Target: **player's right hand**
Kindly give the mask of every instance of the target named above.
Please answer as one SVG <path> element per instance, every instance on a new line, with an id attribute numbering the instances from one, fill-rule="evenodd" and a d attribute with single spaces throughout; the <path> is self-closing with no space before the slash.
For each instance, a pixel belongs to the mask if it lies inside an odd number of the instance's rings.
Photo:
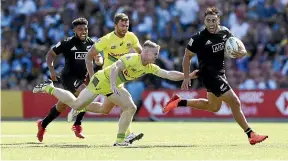
<path id="1" fill-rule="evenodd" d="M 183 90 L 188 90 L 189 88 L 190 85 L 191 87 L 191 82 L 190 78 L 185 78 L 182 83 L 181 88 Z"/>
<path id="2" fill-rule="evenodd" d="M 50 69 L 50 76 L 52 81 L 57 81 L 57 74 L 55 70 L 56 69 Z"/>

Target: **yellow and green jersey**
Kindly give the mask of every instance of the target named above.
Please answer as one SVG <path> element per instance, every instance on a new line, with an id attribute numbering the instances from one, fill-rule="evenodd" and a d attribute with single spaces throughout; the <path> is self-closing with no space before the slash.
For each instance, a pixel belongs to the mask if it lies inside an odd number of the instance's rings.
<path id="1" fill-rule="evenodd" d="M 117 75 L 116 85 L 119 85 L 124 83 L 138 78 L 146 74 L 154 74 L 160 70 L 160 67 L 155 64 L 148 64 L 144 66 L 142 65 L 141 56 L 140 54 L 134 53 L 129 53 L 131 54 L 127 54 L 124 56 L 120 57 L 120 59 L 123 63 L 125 65 L 125 69 L 124 70 L 119 72 L 118 77 Z M 111 66 L 109 66 L 103 70 L 106 77 L 110 80 Z"/>
<path id="2" fill-rule="evenodd" d="M 130 52 L 131 48 L 134 48 L 138 46 L 139 45 L 140 47 L 139 41 L 135 34 L 132 32 L 127 32 L 123 38 L 119 38 L 113 31 L 100 38 L 95 44 L 94 46 L 96 49 L 98 53 L 103 52 L 104 61 L 103 68 L 105 68 L 110 65 L 117 61 L 120 57 Z"/>
<path id="3" fill-rule="evenodd" d="M 125 69 L 119 72 L 118 76 L 116 78 L 116 85 L 121 88 L 125 82 L 127 82 L 138 78 L 146 74 L 156 74 L 160 69 L 160 67 L 154 64 L 148 64 L 144 66 L 142 65 L 141 56 L 140 54 L 136 53 L 130 53 L 120 57 L 120 60 L 124 63 L 125 67 Z M 87 87 L 91 91 L 96 94 L 101 94 L 105 95 L 111 93 L 111 88 L 110 84 L 111 78 L 110 79 L 112 65 L 111 65 L 101 70 L 94 74 L 89 83 Z"/>

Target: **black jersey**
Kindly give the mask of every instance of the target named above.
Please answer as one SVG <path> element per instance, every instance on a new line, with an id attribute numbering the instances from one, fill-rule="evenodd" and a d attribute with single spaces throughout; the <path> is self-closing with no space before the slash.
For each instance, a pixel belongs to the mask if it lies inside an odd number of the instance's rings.
<path id="1" fill-rule="evenodd" d="M 190 51 L 197 54 L 198 59 L 199 63 L 200 75 L 203 74 L 214 75 L 223 74 L 225 73 L 224 64 L 224 55 L 225 43 L 227 39 L 233 35 L 226 27 L 222 26 L 220 26 L 220 30 L 218 33 L 214 34 L 209 33 L 209 32 L 206 28 L 192 36 L 187 45 L 186 48 Z"/>
<path id="2" fill-rule="evenodd" d="M 84 79 L 87 72 L 85 61 L 85 57 L 88 52 L 89 49 L 93 46 L 94 42 L 91 38 L 88 37 L 84 42 L 80 40 L 75 36 L 71 37 L 69 37 L 59 42 L 53 47 L 53 51 L 58 55 L 63 54 L 65 58 L 65 65 L 63 70 L 62 73 L 63 74 L 75 77 L 80 79 Z"/>

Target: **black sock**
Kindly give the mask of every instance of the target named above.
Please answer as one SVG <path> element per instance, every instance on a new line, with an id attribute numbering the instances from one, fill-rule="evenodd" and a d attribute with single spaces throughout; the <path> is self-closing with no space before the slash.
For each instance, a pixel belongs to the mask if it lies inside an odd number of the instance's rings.
<path id="1" fill-rule="evenodd" d="M 187 100 L 180 100 L 178 104 L 178 106 L 187 106 Z"/>
<path id="2" fill-rule="evenodd" d="M 252 137 L 251 136 L 251 133 L 254 131 L 250 128 L 246 129 L 248 130 L 245 130 L 246 135 L 247 133 L 248 138 Z"/>
<path id="3" fill-rule="evenodd" d="M 85 114 L 85 112 L 81 112 L 77 115 L 76 120 L 74 123 L 74 127 L 76 125 L 81 125 L 81 122 Z"/>
<path id="4" fill-rule="evenodd" d="M 47 125 L 60 115 L 61 112 L 57 111 L 56 106 L 55 104 L 50 110 L 49 114 L 43 119 L 42 123 L 42 127 L 45 128 L 47 127 Z"/>

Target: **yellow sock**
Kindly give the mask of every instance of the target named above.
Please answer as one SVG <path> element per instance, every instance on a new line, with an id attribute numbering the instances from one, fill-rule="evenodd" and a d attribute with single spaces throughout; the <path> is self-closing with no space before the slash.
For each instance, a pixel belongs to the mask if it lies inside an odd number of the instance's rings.
<path id="1" fill-rule="evenodd" d="M 49 86 L 46 86 L 44 90 L 48 93 L 48 94 L 53 95 L 55 89 L 54 88 L 54 87 L 47 85 Z"/>
<path id="2" fill-rule="evenodd" d="M 117 137 L 116 142 L 118 143 L 123 142 L 124 138 L 125 138 L 125 134 L 117 134 Z"/>
<path id="3" fill-rule="evenodd" d="M 81 112 L 86 112 L 87 111 L 86 108 L 86 107 L 80 110 L 78 110 L 79 114 Z"/>

